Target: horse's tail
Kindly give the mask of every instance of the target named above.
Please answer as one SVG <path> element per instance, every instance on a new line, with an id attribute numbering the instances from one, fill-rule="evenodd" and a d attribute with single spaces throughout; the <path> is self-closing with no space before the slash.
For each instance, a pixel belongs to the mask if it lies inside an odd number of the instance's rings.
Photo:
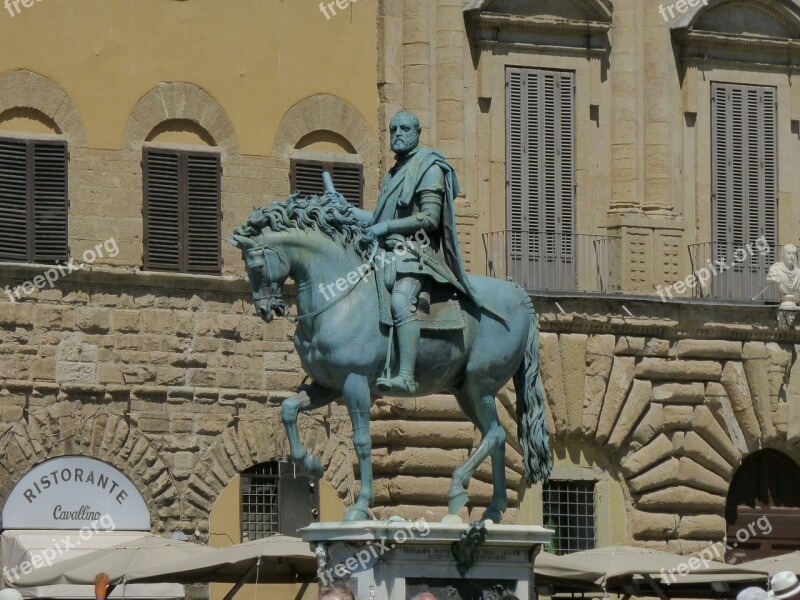
<path id="1" fill-rule="evenodd" d="M 517 400 L 516 404 L 519 442 L 522 449 L 525 475 L 528 484 L 532 485 L 539 482 L 545 482 L 549 479 L 553 466 L 545 414 L 545 394 L 539 370 L 539 343 L 538 316 L 527 293 L 521 289 L 530 315 L 530 326 L 527 339 L 524 358 L 514 377 L 514 382 Z"/>

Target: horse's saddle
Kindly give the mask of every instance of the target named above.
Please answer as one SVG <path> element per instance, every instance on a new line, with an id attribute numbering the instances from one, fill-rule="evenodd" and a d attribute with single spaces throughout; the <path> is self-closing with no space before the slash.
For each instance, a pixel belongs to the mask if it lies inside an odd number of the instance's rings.
<path id="1" fill-rule="evenodd" d="M 434 282 L 427 277 L 427 282 L 420 294 L 417 307 L 417 315 L 422 330 L 454 331 L 465 329 L 466 325 L 461 308 L 458 294 L 451 286 Z M 378 296 L 380 323 L 387 326 L 394 325 L 391 311 L 389 286 L 393 285 L 396 276 L 393 261 L 387 261 L 382 266 L 376 266 L 375 278 Z"/>

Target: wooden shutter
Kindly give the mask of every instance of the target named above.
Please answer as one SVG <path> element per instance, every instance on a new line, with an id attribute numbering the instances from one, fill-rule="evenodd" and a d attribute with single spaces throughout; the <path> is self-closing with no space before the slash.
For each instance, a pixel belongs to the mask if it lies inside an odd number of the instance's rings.
<path id="1" fill-rule="evenodd" d="M 733 264 L 733 252 L 764 236 L 772 250 L 777 246 L 777 142 L 776 128 L 777 112 L 775 88 L 767 87 L 714 83 L 712 87 L 712 154 L 714 258 Z M 736 279 L 735 273 L 761 268 L 757 261 L 737 265 L 729 274 L 727 288 L 721 293 L 726 296 L 741 297 L 758 293 L 759 289 L 746 289 L 751 278 L 756 286 L 764 282 L 752 277 Z M 770 261 L 776 259 L 773 252 Z"/>
<path id="2" fill-rule="evenodd" d="M 145 268 L 151 270 L 215 274 L 221 271 L 220 241 L 221 215 L 220 156 L 214 153 L 155 148 L 146 148 L 143 163 L 144 186 L 144 222 Z"/>
<path id="3" fill-rule="evenodd" d="M 50 263 L 66 260 L 68 256 L 68 155 L 66 143 L 61 141 L 12 139 L 0 139 L 0 260 L 41 262 Z"/>
<path id="4" fill-rule="evenodd" d="M 33 188 L 32 192 L 34 216 L 33 220 L 34 230 L 33 240 L 34 246 L 33 259 L 37 262 L 49 263 L 68 259 L 68 170 L 67 165 L 68 161 L 66 144 L 62 142 L 32 141 L 33 174 Z"/>
<path id="5" fill-rule="evenodd" d="M 28 177 L 27 144 L 26 140 L 0 139 L 0 260 L 26 262 L 29 258 Z"/>
<path id="6" fill-rule="evenodd" d="M 362 164 L 341 162 L 292 159 L 291 163 L 290 176 L 292 191 L 305 195 L 314 195 L 321 196 L 324 192 L 322 177 L 323 170 L 330 172 L 336 189 L 350 203 L 358 207 L 363 206 L 363 168 Z"/>
<path id="7" fill-rule="evenodd" d="M 220 155 L 211 153 L 184 153 L 186 176 L 187 186 L 186 194 L 187 206 L 187 253 L 188 261 L 187 270 L 191 273 L 205 273 L 216 274 L 221 272 L 220 239 L 221 218 Z"/>
<path id="8" fill-rule="evenodd" d="M 145 155 L 143 163 L 144 188 L 144 268 L 150 270 L 173 271 L 181 271 L 181 250 L 184 245 L 182 236 L 179 183 L 180 178 L 179 163 L 179 152 L 165 149 L 145 148 Z"/>
<path id="9" fill-rule="evenodd" d="M 511 230 L 510 241 L 511 259 L 526 262 L 547 261 L 554 266 L 539 279 L 557 278 L 562 286 L 572 275 L 575 204 L 574 73 L 531 69 L 508 68 L 506 72 L 507 102 L 507 228 Z M 559 265 L 567 269 L 558 273 Z"/>

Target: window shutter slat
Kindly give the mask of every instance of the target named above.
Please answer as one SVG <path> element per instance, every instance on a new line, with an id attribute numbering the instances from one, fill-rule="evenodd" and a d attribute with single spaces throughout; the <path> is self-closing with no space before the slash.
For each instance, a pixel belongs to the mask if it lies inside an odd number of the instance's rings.
<path id="1" fill-rule="evenodd" d="M 27 245 L 28 235 L 27 144 L 24 140 L 2 139 L 0 143 L 0 260 L 25 262 L 28 257 Z"/>
<path id="2" fill-rule="evenodd" d="M 144 173 L 145 213 L 144 217 L 145 233 L 145 268 L 151 270 L 181 271 L 180 249 L 182 245 L 180 221 L 179 170 L 179 152 L 170 150 L 145 148 Z"/>
<path id="3" fill-rule="evenodd" d="M 330 168 L 335 189 L 344 196 L 347 201 L 357 207 L 363 206 L 363 185 L 362 164 L 333 163 Z"/>
<path id="4" fill-rule="evenodd" d="M 713 212 L 714 259 L 734 264 L 734 252 L 763 235 L 772 249 L 777 245 L 777 180 L 776 89 L 769 87 L 713 83 L 712 88 L 712 140 L 713 192 L 715 200 Z M 744 264 L 737 263 L 715 283 L 717 295 L 728 297 L 751 297 L 761 291 L 763 280 L 758 272 L 765 267 L 757 259 Z M 757 275 L 748 279 L 742 277 L 748 271 Z"/>
<path id="5" fill-rule="evenodd" d="M 291 159 L 291 190 L 303 196 L 320 196 L 324 194 L 324 184 L 322 178 L 322 171 L 326 170 L 331 174 L 335 189 L 352 205 L 360 208 L 363 204 L 363 165 L 356 163 L 352 163 L 298 159 Z"/>
<path id="6" fill-rule="evenodd" d="M 523 210 L 527 193 L 528 174 L 527 170 L 528 164 L 525 158 L 527 143 L 527 134 L 525 121 L 528 111 L 523 107 L 524 89 L 523 71 L 519 69 L 509 68 L 506 75 L 507 93 L 507 130 L 507 219 L 508 227 L 512 232 L 510 240 L 510 249 L 512 257 L 519 258 L 522 251 L 523 241 L 522 236 L 519 232 L 527 229 L 527 220 Z"/>
<path id="7" fill-rule="evenodd" d="M 68 255 L 68 222 L 67 145 L 62 142 L 51 142 L 37 141 L 33 143 L 33 177 L 34 233 L 34 261 L 39 262 L 51 262 L 67 260 Z"/>
<path id="8" fill-rule="evenodd" d="M 533 69 L 508 68 L 506 72 L 507 94 L 507 220 L 510 236 L 511 260 L 519 260 L 525 280 L 535 281 L 538 288 L 544 289 L 549 285 L 562 285 L 574 279 L 573 253 L 575 220 L 574 73 Z"/>
<path id="9" fill-rule="evenodd" d="M 186 153 L 187 185 L 188 271 L 192 273 L 202 273 L 217 274 L 221 272 L 220 239 L 221 218 L 220 211 L 220 155 L 205 153 Z"/>

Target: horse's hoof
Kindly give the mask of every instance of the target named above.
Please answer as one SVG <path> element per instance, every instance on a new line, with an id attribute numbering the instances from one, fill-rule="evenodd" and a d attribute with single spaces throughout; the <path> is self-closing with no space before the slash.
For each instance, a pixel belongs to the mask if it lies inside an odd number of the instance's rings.
<path id="1" fill-rule="evenodd" d="M 370 515 L 368 511 L 354 506 L 348 509 L 343 520 L 346 521 L 352 521 L 373 520 L 372 516 Z"/>
<path id="2" fill-rule="evenodd" d="M 500 523 L 502 519 L 502 511 L 496 508 L 488 507 L 484 512 L 481 518 L 481 522 L 492 523 Z"/>
<path id="3" fill-rule="evenodd" d="M 320 479 L 323 477 L 324 471 L 319 457 L 315 455 L 307 455 L 303 462 L 303 466 L 308 475 L 314 478 Z"/>
<path id="4" fill-rule="evenodd" d="M 463 524 L 463 520 L 456 514 L 447 514 L 442 518 L 441 523 L 448 524 L 458 525 L 459 524 Z"/>
<path id="5" fill-rule="evenodd" d="M 467 490 L 461 488 L 455 492 L 451 490 L 449 498 L 449 508 L 448 512 L 452 514 L 456 513 L 468 503 L 468 495 Z"/>

